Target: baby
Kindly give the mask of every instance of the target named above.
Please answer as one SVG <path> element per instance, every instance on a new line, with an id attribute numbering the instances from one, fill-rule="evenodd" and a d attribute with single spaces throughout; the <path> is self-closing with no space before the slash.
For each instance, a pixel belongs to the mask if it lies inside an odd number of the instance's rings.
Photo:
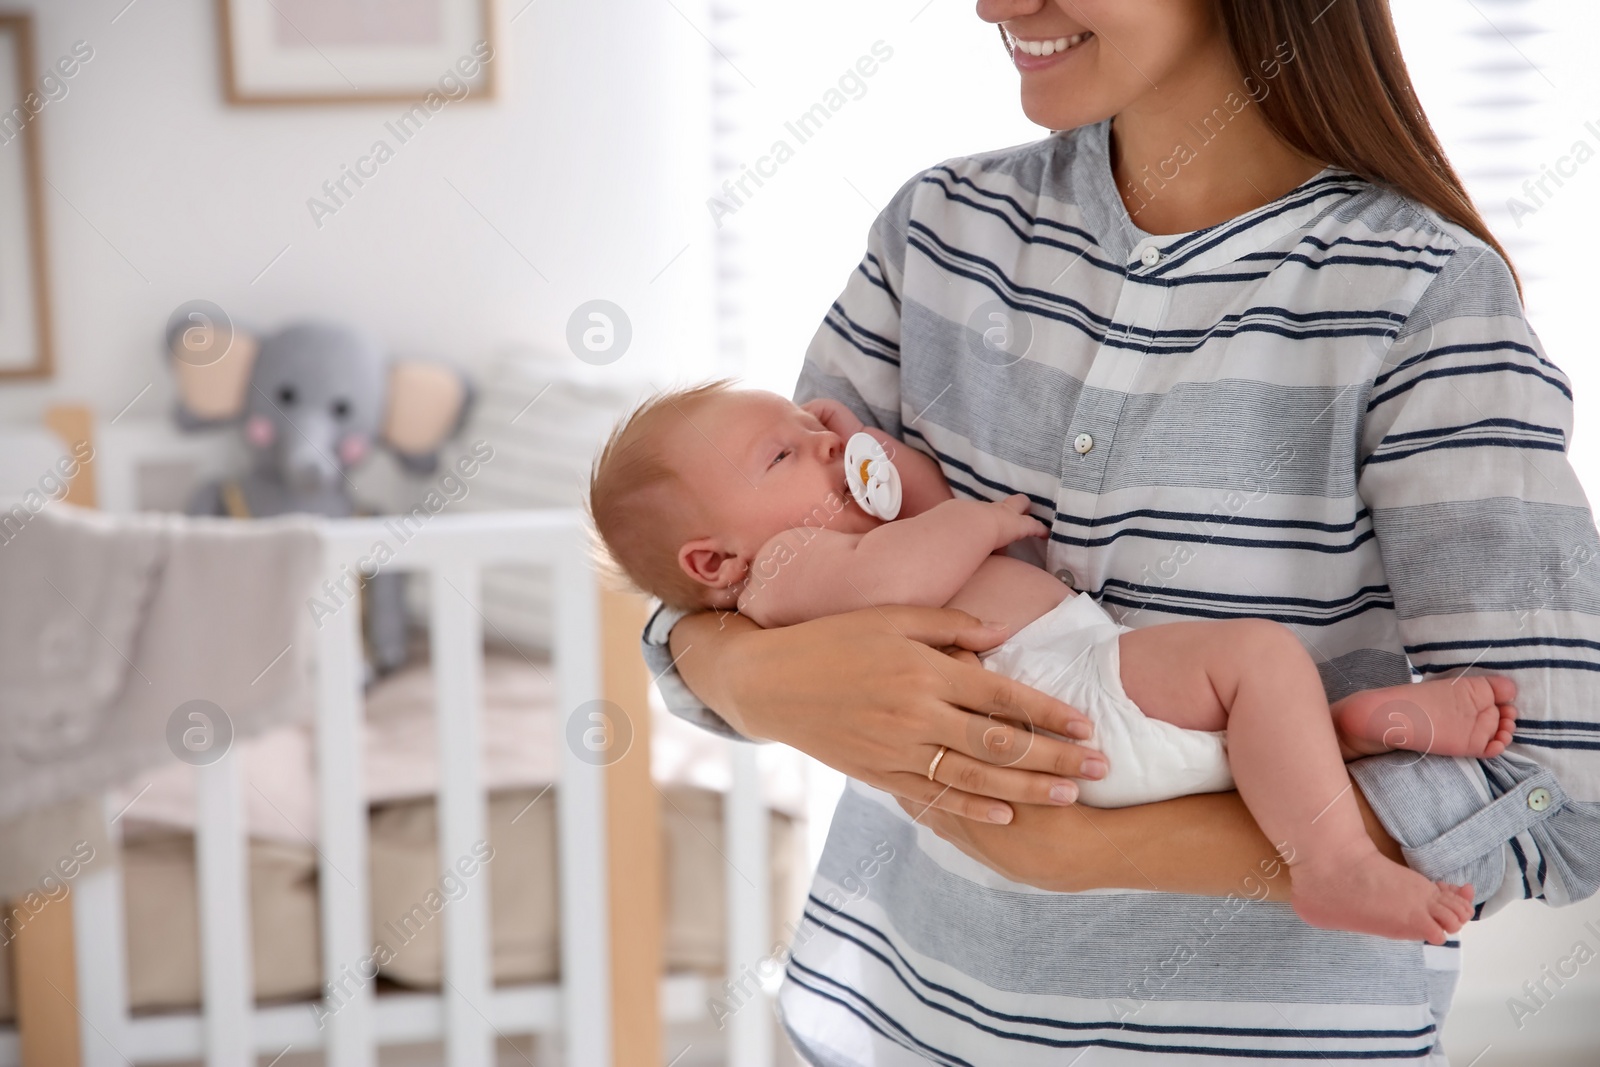
<path id="1" fill-rule="evenodd" d="M 613 560 L 635 584 L 669 604 L 687 609 L 735 609 L 768 628 L 883 604 L 950 606 L 1002 625 L 1014 636 L 984 656 L 985 666 L 1050 693 L 1086 713 L 1110 768 L 1102 782 L 1082 781 L 1080 799 L 1094 806 L 1117 806 L 1234 787 L 1289 865 L 1294 910 L 1311 925 L 1440 944 L 1471 915 L 1472 887 L 1436 883 L 1381 855 L 1367 834 L 1342 761 L 1400 748 L 1453 756 L 1494 757 L 1509 744 L 1515 719 L 1513 682 L 1500 676 L 1463 677 L 1357 692 L 1329 706 L 1314 662 L 1288 628 L 1260 619 L 1182 622 L 1131 629 L 1117 625 L 1093 600 L 1001 550 L 1022 539 L 1048 535 L 1021 494 L 996 502 L 956 499 L 933 459 L 864 424 L 837 401 L 817 400 L 798 407 L 780 396 L 718 382 L 656 396 L 616 427 L 596 462 L 590 489 L 590 514 Z"/>

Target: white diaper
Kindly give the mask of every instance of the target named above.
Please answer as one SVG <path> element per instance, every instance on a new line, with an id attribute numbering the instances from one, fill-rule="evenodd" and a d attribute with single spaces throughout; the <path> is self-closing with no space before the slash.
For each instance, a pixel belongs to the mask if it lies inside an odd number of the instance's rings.
<path id="1" fill-rule="evenodd" d="M 1185 729 L 1145 715 L 1127 695 L 1121 681 L 1118 636 L 1131 628 L 1118 625 L 1091 597 L 1080 593 L 1028 625 L 1002 645 L 981 657 L 985 666 L 1075 706 L 1094 723 L 1094 738 L 1078 743 L 1104 751 L 1111 766 L 1107 777 L 1098 781 L 1079 778 L 1080 801 L 1095 807 L 1111 808 L 1153 802 L 1191 794 L 1222 791 L 1234 788 L 1226 753 L 1225 733 Z"/>

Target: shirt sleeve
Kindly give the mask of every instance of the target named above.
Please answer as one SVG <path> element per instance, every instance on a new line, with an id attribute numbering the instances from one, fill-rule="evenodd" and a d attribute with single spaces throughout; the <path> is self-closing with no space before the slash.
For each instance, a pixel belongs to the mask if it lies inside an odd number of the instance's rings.
<path id="1" fill-rule="evenodd" d="M 1412 867 L 1430 878 L 1474 884 L 1480 917 L 1515 899 L 1538 898 L 1560 906 L 1589 897 L 1600 883 L 1600 606 L 1600 542 L 1589 506 L 1567 456 L 1573 427 L 1572 392 L 1566 375 L 1546 358 L 1525 317 L 1509 270 L 1499 257 L 1479 245 L 1459 247 L 1410 313 L 1368 391 L 1359 452 L 1358 491 L 1370 511 L 1406 656 L 1421 678 L 1500 672 L 1516 680 L 1519 721 L 1512 746 L 1496 759 L 1458 759 L 1399 752 L 1354 763 L 1352 773 Z"/>
<path id="2" fill-rule="evenodd" d="M 876 219 L 869 234 L 867 251 L 829 311 L 809 347 L 794 397 L 799 404 L 822 396 L 845 404 L 864 422 L 899 437 L 900 428 L 900 384 L 901 288 L 905 264 L 912 200 L 923 177 L 921 173 L 906 183 Z M 659 606 L 647 623 L 643 637 L 643 654 L 669 710 L 692 723 L 727 737 L 742 736 L 693 694 L 674 667 L 668 642 L 672 629 L 687 613 Z"/>

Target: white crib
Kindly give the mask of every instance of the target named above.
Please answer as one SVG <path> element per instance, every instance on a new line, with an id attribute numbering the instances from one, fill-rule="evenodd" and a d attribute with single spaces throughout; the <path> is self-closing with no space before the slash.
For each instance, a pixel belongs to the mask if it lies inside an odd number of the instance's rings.
<path id="1" fill-rule="evenodd" d="M 362 786 L 362 649 L 358 612 L 338 612 L 317 633 L 316 735 L 320 813 L 319 880 L 323 973 L 343 994 L 317 1012 L 304 1003 L 257 1008 L 252 994 L 246 836 L 239 761 L 226 757 L 201 769 L 196 834 L 203 998 L 199 1012 L 134 1018 L 128 1009 L 121 881 L 116 864 L 96 865 L 73 886 L 73 921 L 81 1059 L 87 1067 L 196 1058 L 213 1067 L 238 1067 L 285 1052 L 322 1048 L 329 1067 L 372 1067 L 378 1046 L 440 1040 L 448 1067 L 485 1067 L 495 1062 L 495 1038 L 535 1033 L 559 1035 L 569 1067 L 661 1062 L 661 1051 L 626 1039 L 634 1023 L 657 1036 L 659 1023 L 704 1019 L 717 983 L 691 975 L 660 979 L 658 1003 L 640 1009 L 638 967 L 660 967 L 659 946 L 631 944 L 612 902 L 629 897 L 608 869 L 608 835 L 627 812 L 607 812 L 609 767 L 593 766 L 563 746 L 558 815 L 561 967 L 559 983 L 495 989 L 490 973 L 488 879 L 443 909 L 444 979 L 440 993 L 374 994 L 375 982 L 355 971 L 371 953 L 365 795 Z M 603 695 L 602 593 L 592 566 L 581 514 L 573 510 L 435 516 L 389 565 L 428 582 L 440 775 L 438 810 L 440 868 L 447 867 L 486 837 L 486 792 L 480 780 L 479 729 L 483 660 L 482 575 L 489 565 L 519 564 L 549 567 L 556 587 L 554 667 L 561 716 Z M 771 950 L 768 817 L 752 746 L 734 745 L 722 849 L 727 859 L 727 975 L 747 973 Z M 765 1067 L 773 1058 L 773 1014 L 750 1005 L 725 1021 L 726 1062 L 743 1067 Z M 385 535 L 379 519 L 324 522 L 324 577 L 337 578 Z M 631 621 L 614 629 L 628 645 L 638 640 Z M 637 739 L 649 712 L 632 708 Z"/>

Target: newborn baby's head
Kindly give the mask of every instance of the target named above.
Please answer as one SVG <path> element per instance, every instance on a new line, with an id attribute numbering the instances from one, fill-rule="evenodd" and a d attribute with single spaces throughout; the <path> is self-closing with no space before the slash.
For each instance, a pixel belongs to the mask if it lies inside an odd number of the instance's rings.
<path id="1" fill-rule="evenodd" d="M 776 534 L 805 525 L 857 528 L 876 524 L 850 503 L 843 471 L 844 441 L 811 414 L 775 393 L 734 389 L 727 380 L 653 396 L 617 425 L 596 459 L 591 479 L 588 510 L 612 561 L 634 585 L 670 605 L 687 609 L 732 607 L 759 549 Z"/>

